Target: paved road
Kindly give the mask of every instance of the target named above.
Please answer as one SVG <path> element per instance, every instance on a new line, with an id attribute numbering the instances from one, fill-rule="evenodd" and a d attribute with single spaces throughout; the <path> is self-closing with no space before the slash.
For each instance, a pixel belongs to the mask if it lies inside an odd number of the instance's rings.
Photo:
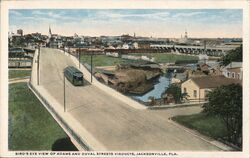
<path id="1" fill-rule="evenodd" d="M 206 142 L 199 138 L 168 122 L 168 118 L 175 115 L 182 115 L 201 112 L 199 107 L 191 107 L 162 110 L 138 110 L 113 97 L 92 85 L 87 85 L 83 87 L 74 87 L 68 82 L 66 82 L 66 96 L 67 112 L 74 116 L 79 122 L 90 133 L 109 150 L 191 150 L 198 150 L 202 151 L 213 150 L 219 150 L 217 147 Z M 41 73 L 40 84 L 59 102 L 63 105 L 63 69 L 68 65 L 74 65 L 70 58 L 61 53 L 60 51 L 46 48 L 42 48 L 41 51 L 40 61 Z"/>

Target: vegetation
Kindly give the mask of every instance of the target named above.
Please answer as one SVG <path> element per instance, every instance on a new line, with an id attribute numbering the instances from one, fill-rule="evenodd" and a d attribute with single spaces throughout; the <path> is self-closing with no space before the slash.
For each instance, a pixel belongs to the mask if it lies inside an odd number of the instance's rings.
<path id="1" fill-rule="evenodd" d="M 14 84 L 10 84 L 9 89 L 9 149 L 12 150 L 51 150 L 53 144 L 59 139 L 67 137 L 67 136 L 53 118 L 34 95 L 28 88 L 26 83 L 18 83 Z"/>
<path id="2" fill-rule="evenodd" d="M 16 78 L 22 78 L 30 76 L 31 72 L 31 70 L 9 70 L 9 79 Z"/>
<path id="3" fill-rule="evenodd" d="M 23 37 L 19 37 L 21 38 L 16 38 L 13 42 L 13 47 L 25 47 L 26 43 L 25 38 Z M 10 42 L 9 41 L 9 43 L 10 43 Z"/>
<path id="4" fill-rule="evenodd" d="M 234 61 L 235 62 L 242 62 L 242 44 L 241 46 L 233 50 L 229 51 L 230 52 L 226 55 L 222 57 L 222 65 L 226 66 L 227 65 Z"/>
<path id="5" fill-rule="evenodd" d="M 209 102 L 203 106 L 204 110 L 205 113 L 212 116 L 217 116 L 221 118 L 227 130 L 227 135 L 226 140 L 232 143 L 241 147 L 242 145 L 242 86 L 238 84 L 230 84 L 232 85 L 222 86 L 220 87 L 215 89 L 215 90 L 208 94 L 208 98 Z"/>
<path id="6" fill-rule="evenodd" d="M 195 114 L 186 116 L 178 116 L 171 118 L 175 121 L 185 126 L 195 130 L 203 134 L 216 139 L 225 139 L 223 138 L 227 136 L 227 129 L 222 119 L 218 116 L 207 115 L 206 113 L 197 113 L 199 114 Z"/>
<path id="7" fill-rule="evenodd" d="M 170 86 L 165 90 L 164 94 L 168 94 L 173 96 L 175 103 L 180 103 L 182 98 L 181 87 L 178 85 L 174 84 L 170 84 Z"/>

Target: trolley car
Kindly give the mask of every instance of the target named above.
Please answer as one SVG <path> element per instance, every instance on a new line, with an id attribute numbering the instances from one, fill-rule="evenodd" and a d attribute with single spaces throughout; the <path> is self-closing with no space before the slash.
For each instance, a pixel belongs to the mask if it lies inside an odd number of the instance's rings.
<path id="1" fill-rule="evenodd" d="M 81 72 L 76 68 L 72 66 L 69 66 L 64 69 L 64 74 L 67 79 L 75 86 L 82 86 L 84 83 L 83 77 L 83 73 Z"/>

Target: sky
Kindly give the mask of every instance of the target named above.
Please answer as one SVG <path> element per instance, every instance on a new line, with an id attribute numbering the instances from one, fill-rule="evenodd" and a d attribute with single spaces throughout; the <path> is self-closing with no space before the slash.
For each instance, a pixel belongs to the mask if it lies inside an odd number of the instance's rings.
<path id="1" fill-rule="evenodd" d="M 85 36 L 118 35 L 126 34 L 139 36 L 173 38 L 180 38 L 182 34 L 183 37 L 186 29 L 189 37 L 198 38 L 242 38 L 242 18 L 243 14 L 241 9 L 11 9 L 9 12 L 9 31 L 16 32 L 17 29 L 23 29 L 24 33 L 25 34 L 37 32 L 48 35 L 49 27 L 50 26 L 53 34 L 59 34 L 69 36 L 76 34 Z"/>

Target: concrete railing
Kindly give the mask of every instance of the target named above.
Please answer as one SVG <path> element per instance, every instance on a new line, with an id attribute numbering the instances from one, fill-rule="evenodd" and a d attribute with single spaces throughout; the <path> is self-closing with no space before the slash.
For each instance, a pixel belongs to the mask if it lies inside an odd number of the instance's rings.
<path id="1" fill-rule="evenodd" d="M 71 137 L 72 135 L 75 141 L 76 140 L 79 145 L 80 143 L 80 146 L 84 149 L 88 151 L 91 151 L 92 150 L 87 144 L 84 140 L 82 140 L 80 136 L 74 132 L 75 131 L 70 128 L 70 127 L 64 120 L 56 111 L 50 104 L 36 89 L 30 82 L 28 82 L 28 86 L 42 102 L 51 113 L 53 113 L 54 117 L 56 117 L 56 120 L 59 121 L 62 126 L 63 124 L 63 128 L 66 129 L 68 133 L 70 133 Z"/>

